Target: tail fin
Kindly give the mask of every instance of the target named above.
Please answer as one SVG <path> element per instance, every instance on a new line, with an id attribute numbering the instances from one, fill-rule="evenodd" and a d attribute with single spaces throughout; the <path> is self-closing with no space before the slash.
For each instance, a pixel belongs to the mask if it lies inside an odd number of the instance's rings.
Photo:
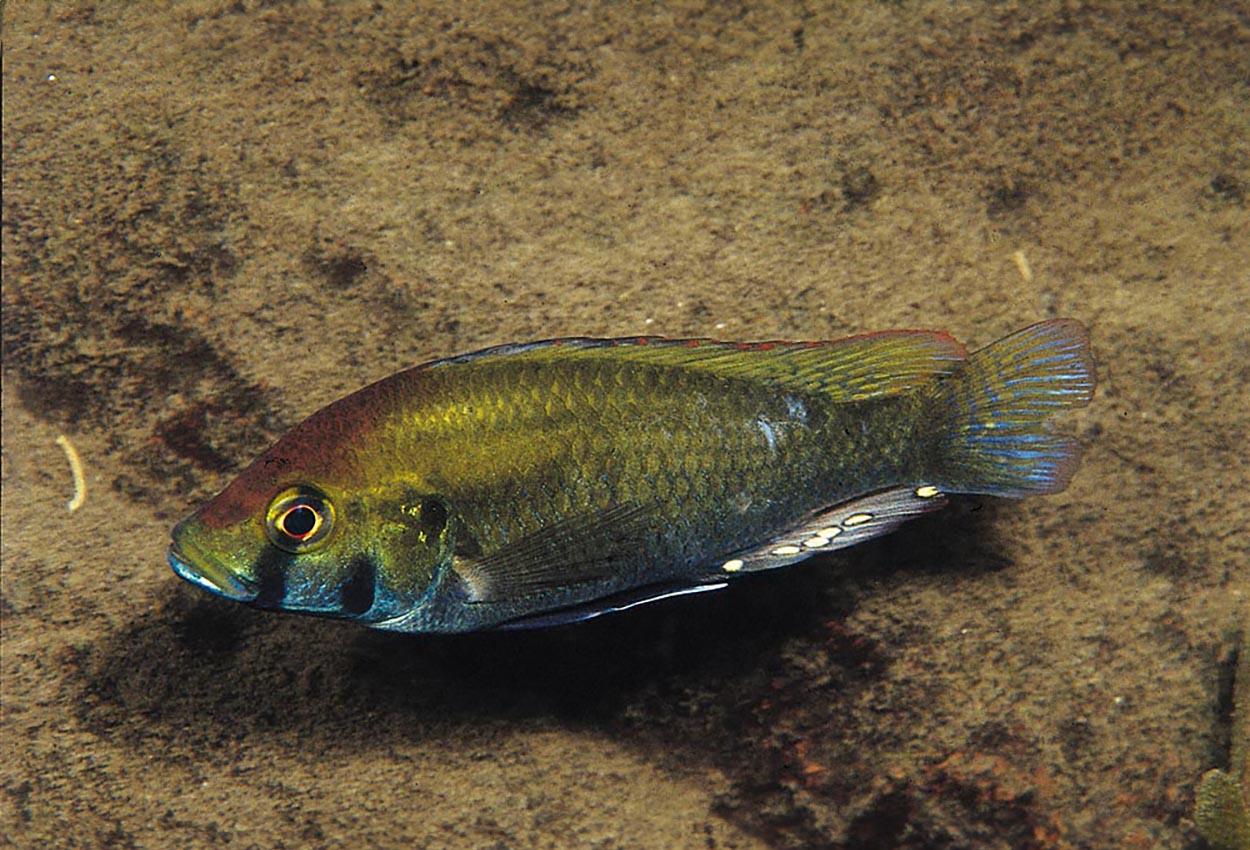
<path id="1" fill-rule="evenodd" d="M 963 370 L 940 384 L 941 408 L 950 418 L 945 456 L 938 471 L 945 491 L 1014 497 L 1061 492 L 1067 486 L 1079 463 L 1079 449 L 1074 439 L 1050 433 L 1045 420 L 1062 410 L 1084 406 L 1091 399 L 1095 384 L 1086 328 L 1075 320 L 1059 319 L 1032 325 L 970 355 Z"/>

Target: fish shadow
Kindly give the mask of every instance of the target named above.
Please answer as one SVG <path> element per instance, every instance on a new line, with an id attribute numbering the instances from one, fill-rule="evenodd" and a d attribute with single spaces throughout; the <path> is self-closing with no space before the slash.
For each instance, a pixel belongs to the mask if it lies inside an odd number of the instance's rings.
<path id="1" fill-rule="evenodd" d="M 617 732 L 634 722 L 663 727 L 669 714 L 687 712 L 692 689 L 715 694 L 724 704 L 746 703 L 767 687 L 771 663 L 789 645 L 828 640 L 828 625 L 845 617 L 866 593 L 880 593 L 881 585 L 945 573 L 994 570 L 1007 562 L 992 545 L 992 507 L 982 510 L 972 502 L 939 519 L 925 518 L 886 538 L 765 575 L 743 577 L 721 592 L 669 600 L 578 624 L 545 629 L 446 636 L 400 635 L 362 629 L 355 624 L 259 611 L 211 597 L 180 583 L 167 590 L 167 599 L 111 637 L 78 652 L 70 682 L 80 722 L 99 733 L 150 749 L 154 732 L 168 750 L 212 755 L 260 744 L 322 753 L 388 747 L 398 739 L 432 742 L 505 734 L 519 727 L 580 727 Z M 847 659 L 870 676 L 880 675 L 890 659 L 883 657 L 865 665 L 862 658 Z"/>

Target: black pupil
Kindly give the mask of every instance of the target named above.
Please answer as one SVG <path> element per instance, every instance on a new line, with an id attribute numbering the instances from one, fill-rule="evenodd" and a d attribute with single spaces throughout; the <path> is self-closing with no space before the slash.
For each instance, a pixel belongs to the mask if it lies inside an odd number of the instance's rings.
<path id="1" fill-rule="evenodd" d="M 316 524 L 316 513 L 312 508 L 306 505 L 300 505 L 292 508 L 286 513 L 281 524 L 282 530 L 291 537 L 302 539 L 312 531 Z"/>

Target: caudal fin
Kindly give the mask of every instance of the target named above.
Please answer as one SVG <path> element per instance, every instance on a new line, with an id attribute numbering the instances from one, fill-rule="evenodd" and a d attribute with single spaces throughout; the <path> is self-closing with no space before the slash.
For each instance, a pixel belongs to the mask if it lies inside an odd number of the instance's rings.
<path id="1" fill-rule="evenodd" d="M 948 440 L 939 472 L 945 491 L 1014 497 L 1061 492 L 1067 486 L 1079 463 L 1079 448 L 1074 438 L 1050 433 L 1046 420 L 1061 411 L 1086 405 L 1092 397 L 1095 384 L 1087 331 L 1081 323 L 1070 319 L 1057 319 L 1030 326 L 970 355 L 963 369 L 940 385 L 941 408 L 950 418 Z"/>

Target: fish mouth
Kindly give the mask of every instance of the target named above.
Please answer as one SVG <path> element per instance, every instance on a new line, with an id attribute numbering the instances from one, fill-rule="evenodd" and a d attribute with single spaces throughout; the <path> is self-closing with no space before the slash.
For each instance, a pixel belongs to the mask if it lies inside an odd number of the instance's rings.
<path id="1" fill-rule="evenodd" d="M 230 570 L 210 559 L 192 553 L 188 556 L 186 544 L 175 540 L 168 550 L 167 559 L 174 572 L 181 578 L 215 594 L 234 601 L 245 602 L 254 601 L 258 591 L 252 583 L 238 576 Z"/>

